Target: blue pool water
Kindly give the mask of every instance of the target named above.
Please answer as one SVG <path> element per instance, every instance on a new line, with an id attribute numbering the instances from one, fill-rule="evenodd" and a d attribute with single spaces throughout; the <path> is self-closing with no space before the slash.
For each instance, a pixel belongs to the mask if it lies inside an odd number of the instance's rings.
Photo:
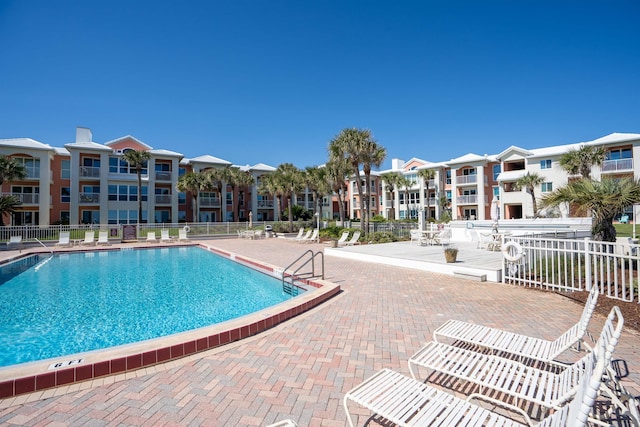
<path id="1" fill-rule="evenodd" d="M 291 298 L 283 293 L 280 281 L 196 247 L 62 254 L 23 260 L 0 270 L 0 367 L 104 348 L 158 337 L 214 324 L 257 311 Z"/>

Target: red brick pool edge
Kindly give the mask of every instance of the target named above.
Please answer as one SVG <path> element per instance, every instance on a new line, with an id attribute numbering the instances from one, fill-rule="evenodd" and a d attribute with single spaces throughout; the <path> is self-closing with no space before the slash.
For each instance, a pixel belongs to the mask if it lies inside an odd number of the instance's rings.
<path id="1" fill-rule="evenodd" d="M 98 351 L 66 356 L 59 358 L 78 362 L 70 367 L 63 362 L 58 363 L 62 367 L 50 369 L 58 361 L 54 359 L 0 368 L 0 399 L 14 397 L 20 395 L 133 371 L 183 358 L 258 334 L 301 314 L 321 304 L 339 293 L 340 285 L 318 279 L 306 279 L 299 282 L 309 289 L 297 297 L 255 313 L 215 325 L 169 336 Z M 278 279 L 282 269 L 253 259 L 207 245 L 200 244 L 200 246 L 218 255 Z"/>

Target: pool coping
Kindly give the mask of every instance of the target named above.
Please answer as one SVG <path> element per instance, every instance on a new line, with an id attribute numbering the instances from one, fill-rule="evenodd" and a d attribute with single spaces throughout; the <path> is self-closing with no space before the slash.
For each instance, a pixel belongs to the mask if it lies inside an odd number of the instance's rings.
<path id="1" fill-rule="evenodd" d="M 301 314 L 317 306 L 340 293 L 341 289 L 338 284 L 315 278 L 297 280 L 298 284 L 304 287 L 308 290 L 291 299 L 251 314 L 217 324 L 159 338 L 108 348 L 0 368 L 0 399 L 4 399 L 35 392 L 131 372 L 170 362 L 241 340 L 268 330 L 285 321 Z M 283 268 L 242 255 L 220 249 L 208 244 L 199 243 L 191 246 L 197 246 L 230 260 L 275 278 L 282 279 Z M 13 260 L 39 253 L 39 251 L 23 251 L 22 256 L 14 258 Z M 174 245 L 156 245 L 150 248 L 169 247 L 177 247 Z M 106 248 L 102 250 L 119 250 L 119 248 Z M 138 247 L 135 249 L 145 249 L 150 247 Z M 56 364 L 61 366 L 50 369 Z"/>

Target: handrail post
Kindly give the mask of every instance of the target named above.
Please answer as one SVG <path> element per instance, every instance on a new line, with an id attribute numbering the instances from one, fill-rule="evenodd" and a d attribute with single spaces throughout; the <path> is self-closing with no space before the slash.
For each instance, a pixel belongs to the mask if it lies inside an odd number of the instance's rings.
<path id="1" fill-rule="evenodd" d="M 590 239 L 588 238 L 584 238 L 585 250 L 584 248 L 585 270 L 585 290 L 590 291 L 592 287 L 592 279 L 591 264 L 590 247 L 589 243 Z"/>

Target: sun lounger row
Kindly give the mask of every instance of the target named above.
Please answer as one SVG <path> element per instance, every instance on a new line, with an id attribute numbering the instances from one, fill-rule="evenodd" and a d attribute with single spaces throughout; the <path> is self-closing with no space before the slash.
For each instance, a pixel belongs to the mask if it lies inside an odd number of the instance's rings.
<path id="1" fill-rule="evenodd" d="M 613 307 L 595 346 L 576 362 L 568 364 L 547 360 L 543 363 L 527 364 L 521 362 L 521 347 L 516 345 L 516 351 L 511 353 L 499 346 L 499 353 L 489 353 L 493 346 L 482 346 L 462 340 L 449 344 L 430 342 L 410 358 L 408 364 L 413 379 L 386 369 L 368 379 L 345 395 L 344 406 L 350 425 L 354 425 L 348 406 L 349 402 L 360 404 L 376 414 L 399 425 L 521 425 L 470 402 L 473 399 L 485 400 L 520 413 L 529 424 L 533 425 L 528 415 L 518 404 L 523 402 L 549 409 L 560 409 L 537 425 L 585 425 L 596 394 L 601 389 L 607 389 L 612 396 L 612 402 L 633 417 L 638 411 L 635 400 L 619 391 L 614 392 L 602 382 L 603 377 L 616 381 L 615 373 L 604 374 L 610 365 L 613 352 L 622 332 L 624 320 L 618 307 Z M 448 384 L 476 385 L 466 401 L 417 380 L 419 368 L 430 370 L 432 376 Z M 590 306 L 595 304 L 592 291 L 581 320 L 586 328 L 593 311 Z M 568 349 L 582 338 L 565 340 L 564 350 Z M 500 330 L 484 328 L 496 332 Z"/>
<path id="2" fill-rule="evenodd" d="M 176 241 L 176 239 L 170 235 L 170 231 L 167 229 L 161 229 L 161 235 L 160 239 L 156 239 L 156 233 L 153 231 L 148 231 L 147 236 L 146 243 L 156 243 L 160 242 L 167 243 L 172 243 Z M 184 241 L 188 240 L 187 234 L 187 230 L 179 229 L 178 232 L 178 236 L 177 241 Z"/>
<path id="3" fill-rule="evenodd" d="M 338 246 L 352 246 L 358 243 L 361 233 L 360 231 L 354 231 L 353 235 L 352 236 L 350 240 L 349 237 L 350 232 L 348 231 L 344 231 L 341 236 L 337 243 Z"/>

